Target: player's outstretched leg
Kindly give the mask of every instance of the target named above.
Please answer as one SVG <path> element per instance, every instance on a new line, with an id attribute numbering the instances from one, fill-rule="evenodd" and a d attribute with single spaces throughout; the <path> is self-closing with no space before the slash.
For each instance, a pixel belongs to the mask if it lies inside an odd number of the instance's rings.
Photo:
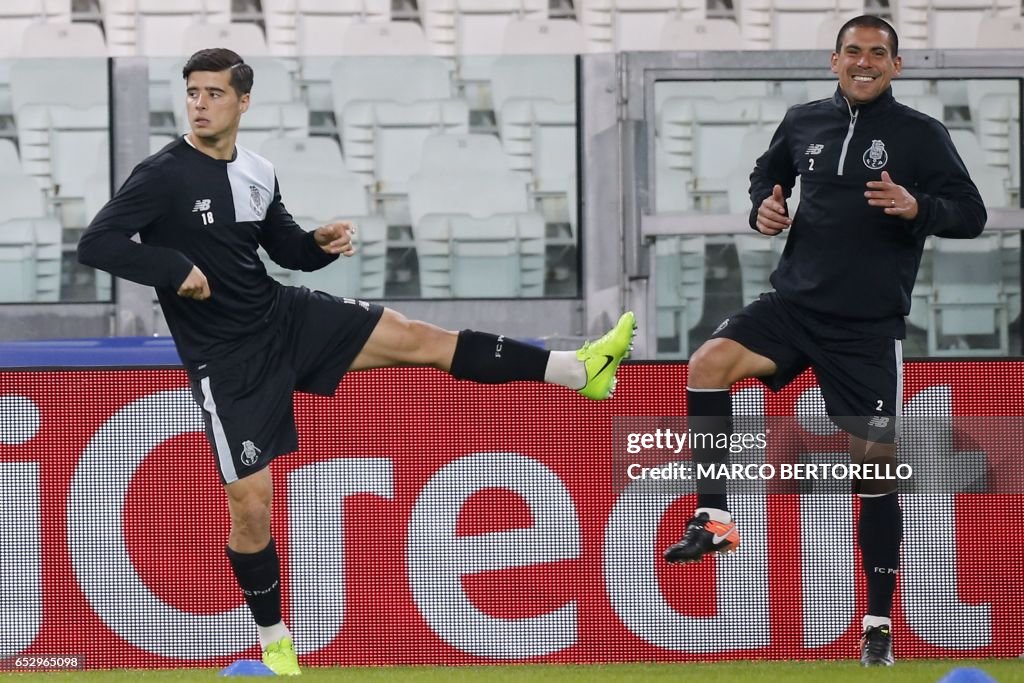
<path id="1" fill-rule="evenodd" d="M 710 508 L 698 508 L 687 524 L 681 540 L 665 550 L 663 554 L 665 560 L 670 563 L 677 564 L 697 562 L 707 554 L 733 552 L 739 547 L 740 541 L 739 533 L 730 513 Z"/>
<path id="2" fill-rule="evenodd" d="M 620 318 L 615 327 L 595 341 L 586 343 L 576 351 L 576 358 L 583 363 L 587 382 L 578 391 L 582 396 L 595 400 L 601 400 L 612 395 L 615 389 L 617 368 L 623 359 L 628 358 L 632 349 L 636 328 L 635 315 L 631 312 L 626 312 Z"/>

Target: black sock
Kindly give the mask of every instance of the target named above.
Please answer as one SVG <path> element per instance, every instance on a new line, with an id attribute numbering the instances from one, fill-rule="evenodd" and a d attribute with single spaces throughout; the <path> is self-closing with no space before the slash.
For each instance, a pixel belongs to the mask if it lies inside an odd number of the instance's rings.
<path id="1" fill-rule="evenodd" d="M 728 446 L 718 447 L 707 443 L 714 441 L 721 442 L 718 436 L 722 434 L 732 435 L 732 404 L 729 390 L 692 390 L 687 388 L 688 414 L 688 428 L 693 439 L 693 434 L 710 434 L 714 437 L 697 441 L 698 446 L 693 449 L 693 459 L 695 471 L 698 464 L 728 464 L 729 456 Z M 725 479 L 715 480 L 699 478 L 695 481 L 697 485 L 697 507 L 707 507 L 728 510 Z"/>
<path id="2" fill-rule="evenodd" d="M 226 552 L 239 585 L 242 590 L 247 604 L 257 625 L 265 627 L 279 623 L 282 619 L 280 579 L 280 563 L 273 538 L 265 548 L 255 553 L 239 553 L 227 547 Z"/>
<path id="3" fill-rule="evenodd" d="M 544 381 L 550 351 L 501 336 L 469 330 L 464 330 L 459 333 L 457 344 L 451 366 L 450 374 L 457 379 L 471 380 L 480 383 L 495 384 L 515 381 Z"/>
<path id="4" fill-rule="evenodd" d="M 868 596 L 868 615 L 886 617 L 890 616 L 900 557 L 900 545 L 902 538 L 902 516 L 897 493 L 874 497 L 862 497 L 860 517 L 858 524 L 858 542 L 862 551 L 863 569 L 866 575 Z"/>

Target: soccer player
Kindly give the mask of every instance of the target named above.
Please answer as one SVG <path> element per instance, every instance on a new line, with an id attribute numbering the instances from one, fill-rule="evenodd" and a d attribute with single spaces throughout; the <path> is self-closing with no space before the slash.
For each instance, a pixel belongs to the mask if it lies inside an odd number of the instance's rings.
<path id="1" fill-rule="evenodd" d="M 278 674 L 300 674 L 291 634 L 282 619 L 279 558 L 270 532 L 272 485 L 269 464 L 276 457 L 298 448 L 293 408 L 293 390 L 332 395 L 346 371 L 403 365 L 435 367 L 457 378 L 479 382 L 544 381 L 573 389 L 589 399 L 602 400 L 613 392 L 617 368 L 631 348 L 635 325 L 633 313 L 626 312 L 610 332 L 575 352 L 548 351 L 500 336 L 465 329 L 457 333 L 412 320 L 379 305 L 279 284 L 269 277 L 256 250 L 262 245 L 274 261 L 287 268 L 314 271 L 355 252 L 352 223 L 340 220 L 306 233 L 285 209 L 272 163 L 235 143 L 240 121 L 249 106 L 254 71 L 234 51 L 209 48 L 193 54 L 183 69 L 190 131 L 138 165 L 114 197 L 98 213 L 78 244 L 80 262 L 154 288 L 185 366 L 227 496 L 231 525 L 226 553 L 258 628 L 264 663 Z"/>
<path id="2" fill-rule="evenodd" d="M 791 107 L 751 174 L 751 227 L 768 236 L 790 231 L 782 257 L 770 280 L 774 289 L 724 321 L 690 359 L 687 393 L 691 429 L 702 432 L 731 433 L 731 385 L 755 376 L 776 392 L 809 367 L 814 369 L 829 416 L 849 434 L 852 462 L 896 465 L 895 429 L 902 402 L 902 340 L 913 286 L 927 235 L 969 239 L 981 233 L 987 217 L 983 202 L 943 124 L 894 100 L 889 82 L 901 72 L 897 33 L 888 23 L 871 15 L 849 20 L 839 31 L 830 67 L 838 77 L 838 88 L 831 98 Z M 861 509 L 857 532 L 868 589 L 868 610 L 862 621 L 861 664 L 892 665 L 891 605 L 899 563 L 902 517 L 894 481 L 880 479 L 855 481 Z M 697 482 L 697 506 L 679 541 L 663 552 L 668 563 L 696 562 L 706 555 L 734 551 L 741 541 L 727 502 L 723 483 L 708 479 Z M 728 449 L 697 448 L 692 456 L 696 462 L 719 463 L 727 461 Z M 798 175 L 802 178 L 799 211 L 791 218 L 785 205 Z"/>

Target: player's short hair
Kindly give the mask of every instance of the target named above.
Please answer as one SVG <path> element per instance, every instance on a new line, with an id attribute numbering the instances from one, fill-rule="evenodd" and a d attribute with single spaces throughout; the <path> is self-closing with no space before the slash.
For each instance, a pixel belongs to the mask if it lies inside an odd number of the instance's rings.
<path id="1" fill-rule="evenodd" d="M 188 60 L 183 69 L 183 76 L 186 81 L 191 73 L 198 71 L 206 71 L 217 72 L 230 70 L 230 84 L 239 96 L 250 93 L 253 84 L 254 74 L 252 67 L 244 62 L 241 56 L 229 49 L 223 48 L 208 48 L 196 52 Z"/>
<path id="2" fill-rule="evenodd" d="M 886 21 L 874 15 L 862 15 L 853 18 L 844 23 L 837 34 L 835 51 L 838 53 L 841 51 L 844 34 L 851 28 L 872 28 L 887 32 L 889 36 L 890 50 L 894 59 L 898 54 L 898 36 L 896 31 L 892 25 Z"/>

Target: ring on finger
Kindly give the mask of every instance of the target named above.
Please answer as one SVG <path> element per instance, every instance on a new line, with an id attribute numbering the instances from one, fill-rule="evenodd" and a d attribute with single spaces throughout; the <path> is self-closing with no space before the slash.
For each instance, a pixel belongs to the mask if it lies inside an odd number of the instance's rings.
<path id="1" fill-rule="evenodd" d="M 896 204 L 896 200 L 893 198 L 890 200 L 891 204 L 891 208 L 895 208 Z"/>

